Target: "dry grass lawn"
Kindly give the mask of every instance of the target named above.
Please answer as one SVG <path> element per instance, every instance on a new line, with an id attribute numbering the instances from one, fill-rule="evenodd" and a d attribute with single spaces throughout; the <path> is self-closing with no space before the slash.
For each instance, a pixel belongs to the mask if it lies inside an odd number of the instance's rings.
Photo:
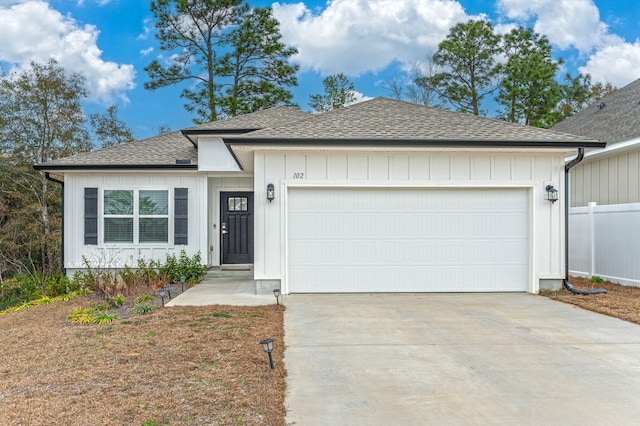
<path id="1" fill-rule="evenodd" d="M 582 308 L 622 319 L 633 323 L 640 324 L 640 287 L 625 286 L 605 281 L 601 283 L 591 283 L 587 278 L 571 277 L 570 282 L 577 288 L 587 290 L 597 288 L 604 288 L 608 290 L 607 294 L 585 295 L 576 295 L 564 289 L 556 292 L 546 292 L 540 293 L 546 296 L 567 303 L 573 304 Z"/>
<path id="2" fill-rule="evenodd" d="M 101 302 L 90 296 L 39 306 L 0 316 L 0 425 L 284 425 L 284 405 L 285 371 L 283 367 L 283 307 L 274 305 L 258 307 L 234 307 L 226 306 L 158 308 L 145 315 L 136 315 L 104 325 L 77 325 L 68 323 L 67 317 L 71 310 L 80 306 L 87 307 Z M 276 369 L 270 370 L 267 355 L 257 342 L 265 338 L 275 338 L 274 360 Z"/>

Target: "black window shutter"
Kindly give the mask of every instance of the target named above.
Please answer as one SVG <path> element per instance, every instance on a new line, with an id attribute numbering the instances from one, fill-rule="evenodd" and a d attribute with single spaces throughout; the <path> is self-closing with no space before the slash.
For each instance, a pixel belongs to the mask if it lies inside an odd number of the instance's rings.
<path id="1" fill-rule="evenodd" d="M 184 245 L 188 244 L 188 188 L 174 188 L 174 244 Z"/>
<path id="2" fill-rule="evenodd" d="M 84 188 L 84 245 L 98 245 L 98 188 Z"/>

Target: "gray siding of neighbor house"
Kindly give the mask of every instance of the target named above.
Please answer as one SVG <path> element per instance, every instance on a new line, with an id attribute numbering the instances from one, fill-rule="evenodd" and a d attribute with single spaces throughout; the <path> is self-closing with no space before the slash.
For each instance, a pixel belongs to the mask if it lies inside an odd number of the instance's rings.
<path id="1" fill-rule="evenodd" d="M 571 186 L 571 207 L 585 207 L 589 202 L 595 202 L 599 205 L 634 203 L 640 202 L 640 149 L 636 147 L 634 151 L 625 152 L 597 159 L 586 159 L 570 172 Z"/>

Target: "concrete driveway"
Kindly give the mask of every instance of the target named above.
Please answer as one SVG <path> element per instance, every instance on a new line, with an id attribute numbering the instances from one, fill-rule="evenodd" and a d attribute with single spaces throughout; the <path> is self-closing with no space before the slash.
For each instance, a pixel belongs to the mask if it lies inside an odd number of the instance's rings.
<path id="1" fill-rule="evenodd" d="M 285 364 L 288 371 L 286 400 L 287 424 L 305 425 L 484 425 L 493 424 L 516 425 L 640 425 L 640 326 L 529 294 L 365 294 L 361 295 L 291 295 L 286 297 L 285 330 Z"/>

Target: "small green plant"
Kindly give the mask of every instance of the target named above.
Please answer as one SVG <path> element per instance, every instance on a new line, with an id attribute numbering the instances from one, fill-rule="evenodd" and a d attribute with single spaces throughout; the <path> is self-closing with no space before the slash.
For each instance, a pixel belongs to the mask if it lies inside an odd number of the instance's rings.
<path id="1" fill-rule="evenodd" d="M 69 323 L 84 324 L 92 324 L 94 321 L 93 313 L 95 312 L 91 310 L 91 308 L 87 309 L 83 308 L 77 308 L 72 310 L 68 317 Z"/>
<path id="2" fill-rule="evenodd" d="M 85 308 L 77 308 L 71 311 L 68 317 L 69 323 L 86 324 L 106 324 L 112 322 L 119 317 L 115 314 L 110 314 L 105 311 L 109 306 L 101 305 Z"/>
<path id="3" fill-rule="evenodd" d="M 154 300 L 154 296 L 148 294 L 140 296 L 136 299 L 136 303 L 139 304 L 151 302 Z"/>
<path id="4" fill-rule="evenodd" d="M 101 313 L 93 316 L 94 322 L 94 323 L 99 324 L 105 324 L 110 323 L 117 319 L 119 317 L 115 314 L 111 314 L 104 312 Z"/>
<path id="5" fill-rule="evenodd" d="M 215 312 L 217 313 L 213 313 L 213 317 L 231 318 L 233 318 L 233 315 L 228 313 L 223 313 Z"/>
<path id="6" fill-rule="evenodd" d="M 133 309 L 135 313 L 143 315 L 152 312 L 154 308 L 153 306 L 147 303 L 140 303 L 142 304 L 137 304 Z"/>
<path id="7" fill-rule="evenodd" d="M 594 283 L 600 283 L 604 282 L 604 279 L 602 277 L 595 275 L 589 280 L 589 282 Z"/>
<path id="8" fill-rule="evenodd" d="M 113 298 L 112 297 L 111 304 L 115 307 L 119 307 L 123 306 L 126 300 L 124 296 L 122 294 L 118 294 L 118 295 Z"/>

